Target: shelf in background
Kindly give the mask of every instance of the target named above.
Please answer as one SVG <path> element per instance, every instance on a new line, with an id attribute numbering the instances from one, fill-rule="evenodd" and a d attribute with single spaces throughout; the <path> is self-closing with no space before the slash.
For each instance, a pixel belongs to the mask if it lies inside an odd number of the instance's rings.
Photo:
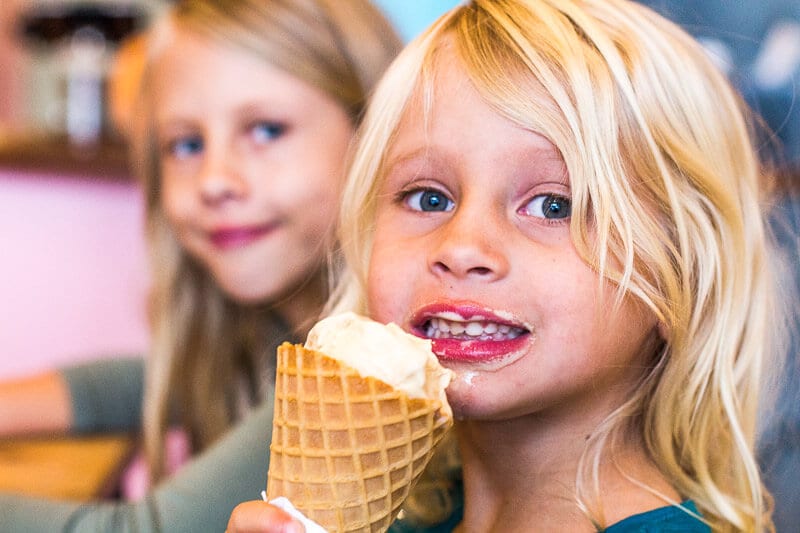
<path id="1" fill-rule="evenodd" d="M 21 172 L 29 172 L 33 174 L 64 176 L 80 178 L 119 181 L 129 181 L 133 178 L 130 171 L 128 147 L 121 140 L 105 139 L 91 145 L 81 146 L 70 144 L 65 136 L 49 136 L 38 134 L 29 135 L 12 135 L 0 137 L 0 169 Z"/>

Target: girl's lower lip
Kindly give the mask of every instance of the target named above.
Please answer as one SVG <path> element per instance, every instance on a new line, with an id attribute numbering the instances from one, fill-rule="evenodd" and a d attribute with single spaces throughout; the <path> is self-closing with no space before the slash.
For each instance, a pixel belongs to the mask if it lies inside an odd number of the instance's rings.
<path id="1" fill-rule="evenodd" d="M 515 338 L 501 341 L 483 340 L 466 340 L 443 338 L 431 339 L 433 351 L 439 359 L 443 361 L 478 362 L 490 361 L 501 358 L 521 350 L 528 341 L 529 334 L 527 333 Z"/>
<path id="2" fill-rule="evenodd" d="M 228 250 L 246 246 L 261 238 L 271 231 L 271 226 L 256 226 L 258 227 L 235 228 L 216 231 L 210 234 L 210 239 L 214 246 L 221 250 Z"/>

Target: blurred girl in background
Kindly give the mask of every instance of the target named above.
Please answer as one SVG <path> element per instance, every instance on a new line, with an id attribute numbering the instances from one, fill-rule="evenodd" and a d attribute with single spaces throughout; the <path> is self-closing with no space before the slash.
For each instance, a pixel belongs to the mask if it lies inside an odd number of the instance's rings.
<path id="1" fill-rule="evenodd" d="M 142 430 L 152 479 L 158 482 L 141 503 L 55 503 L 7 495 L 0 497 L 4 531 L 106 531 L 111 530 L 222 531 L 235 503 L 259 493 L 266 480 L 275 346 L 284 340 L 301 338 L 317 317 L 327 296 L 334 221 L 351 139 L 370 91 L 401 45 L 392 27 L 368 0 L 181 0 L 148 32 L 142 90 L 129 129 L 146 196 L 147 228 L 152 258 L 152 349 L 143 368 L 142 360 L 113 360 L 75 368 L 0 386 L 0 434 Z M 165 437 L 173 425 L 185 431 L 195 458 L 174 476 L 165 476 Z"/>

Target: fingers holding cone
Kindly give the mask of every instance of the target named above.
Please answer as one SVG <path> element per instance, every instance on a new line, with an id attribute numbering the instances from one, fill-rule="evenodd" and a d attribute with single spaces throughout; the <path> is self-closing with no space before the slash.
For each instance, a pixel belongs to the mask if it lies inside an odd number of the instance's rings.
<path id="1" fill-rule="evenodd" d="M 254 500 L 241 503 L 234 508 L 227 526 L 226 533 L 304 533 L 305 529 L 301 522 L 295 519 L 288 513 L 280 508 L 263 501 Z"/>

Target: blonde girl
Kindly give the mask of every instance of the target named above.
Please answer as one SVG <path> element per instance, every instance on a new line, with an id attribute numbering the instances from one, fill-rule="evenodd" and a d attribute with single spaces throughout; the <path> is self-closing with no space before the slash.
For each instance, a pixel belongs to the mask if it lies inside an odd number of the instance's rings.
<path id="1" fill-rule="evenodd" d="M 272 379 L 270 373 L 276 346 L 283 338 L 304 333 L 316 316 L 327 291 L 325 255 L 330 243 L 331 215 L 313 219 L 313 211 L 327 213 L 337 205 L 337 196 L 308 196 L 322 205 L 308 205 L 309 211 L 300 215 L 310 226 L 293 248 L 275 249 L 263 264 L 255 263 L 246 283 L 227 277 L 228 266 L 216 259 L 217 250 L 197 252 L 183 240 L 165 209 L 164 150 L 177 149 L 164 144 L 194 141 L 192 135 L 167 133 L 150 135 L 139 144 L 147 151 L 142 155 L 147 215 L 154 264 L 153 317 L 153 346 L 144 414 L 146 443 L 156 479 L 161 475 L 164 434 L 172 420 L 169 411 L 180 405 L 180 424 L 189 430 L 194 448 L 202 450 L 224 433 L 241 414 L 241 393 L 245 391 L 245 405 L 259 403 Z M 367 1 L 295 0 L 231 0 L 198 1 L 179 1 L 168 24 L 255 55 L 272 66 L 323 92 L 343 109 L 351 124 L 357 125 L 369 91 L 400 47 L 396 36 L 380 12 Z M 275 171 L 286 172 L 290 179 L 307 179 L 302 173 L 292 174 L 291 166 L 302 167 L 303 161 L 288 160 L 264 169 L 265 174 L 257 178 L 267 183 L 276 181 Z M 170 27 L 154 29 L 154 54 L 157 59 L 160 38 L 169 39 Z M 290 124 L 258 124 L 258 117 L 249 117 L 258 128 L 294 127 Z M 148 88 L 146 79 L 143 95 L 159 99 L 158 88 Z M 320 130 L 321 143 L 326 147 L 336 143 Z M 201 76 L 213 79 L 216 74 L 200 66 Z M 312 151 L 299 153 L 312 161 L 320 157 Z M 233 395 L 232 382 L 245 386 Z M 280 108 L 267 111 L 280 118 Z M 162 84 L 172 83 L 167 73 Z M 270 87 L 256 88 L 267 93 Z M 320 173 L 326 169 L 310 169 Z"/>
<path id="2" fill-rule="evenodd" d="M 380 12 L 367 0 L 181 0 L 149 31 L 140 100 L 131 117 L 130 128 L 146 201 L 147 228 L 152 257 L 152 348 L 143 371 L 141 360 L 117 360 L 62 371 L 0 388 L 0 433 L 122 430 L 143 430 L 151 476 L 158 484 L 138 503 L 103 504 L 51 503 L 10 496 L 0 496 L 3 531 L 102 531 L 124 529 L 143 531 L 221 531 L 234 504 L 259 491 L 266 479 L 275 345 L 303 335 L 322 309 L 333 268 L 326 260 L 351 141 L 371 89 L 400 47 L 400 41 Z M 166 435 L 172 426 L 184 430 L 195 457 L 174 476 L 166 476 Z"/>
<path id="3" fill-rule="evenodd" d="M 334 311 L 352 309 L 432 339 L 434 353 L 458 375 L 448 389 L 463 466 L 464 508 L 455 517 L 461 531 L 762 531 L 771 529 L 770 506 L 754 456 L 759 395 L 776 333 L 771 255 L 762 214 L 765 189 L 742 102 L 695 41 L 677 27 L 641 5 L 623 0 L 474 0 L 443 17 L 404 51 L 381 82 L 365 121 L 342 201 L 341 241 L 349 269 Z M 229 523 L 230 531 L 268 529 L 286 517 L 262 503 L 240 505 Z M 433 505 L 411 499 L 406 510 Z"/>

